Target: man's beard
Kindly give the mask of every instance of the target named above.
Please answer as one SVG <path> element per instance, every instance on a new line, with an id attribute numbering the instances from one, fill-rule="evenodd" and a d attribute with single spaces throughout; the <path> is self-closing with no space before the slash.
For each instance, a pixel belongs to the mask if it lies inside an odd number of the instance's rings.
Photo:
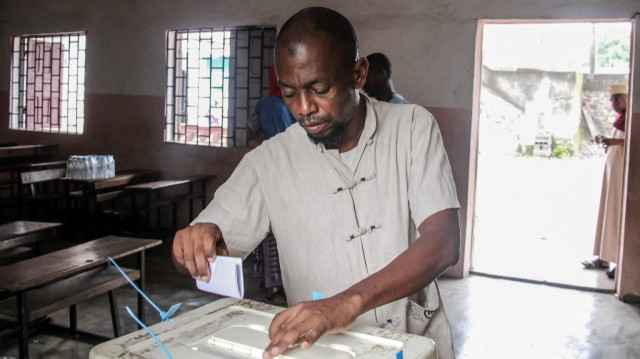
<path id="1" fill-rule="evenodd" d="M 316 144 L 321 143 L 328 149 L 336 149 L 339 141 L 343 135 L 345 131 L 345 123 L 337 123 L 334 127 L 332 132 L 325 136 L 319 137 L 313 136 L 307 132 L 308 137 Z"/>

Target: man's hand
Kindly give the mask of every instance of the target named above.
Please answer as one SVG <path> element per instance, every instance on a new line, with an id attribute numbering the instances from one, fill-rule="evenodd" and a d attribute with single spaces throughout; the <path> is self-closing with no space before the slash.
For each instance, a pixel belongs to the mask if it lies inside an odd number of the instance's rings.
<path id="1" fill-rule="evenodd" d="M 194 278 L 204 281 L 209 281 L 210 276 L 209 267 L 209 262 L 213 262 L 217 255 L 229 255 L 228 251 L 223 239 L 222 234 L 218 226 L 212 223 L 198 223 L 192 226 L 189 226 L 177 232 L 174 238 L 172 249 L 172 257 L 177 270 L 181 273 L 190 275 Z"/>
<path id="2" fill-rule="evenodd" d="M 349 328 L 361 313 L 361 304 L 357 295 L 351 295 L 344 292 L 329 298 L 313 301 L 301 302 L 277 314 L 270 325 L 269 334 L 271 341 L 263 354 L 263 359 L 271 359 L 281 354 L 294 344 L 299 342 L 301 348 L 306 349 L 312 346 L 322 335 L 339 332 Z"/>

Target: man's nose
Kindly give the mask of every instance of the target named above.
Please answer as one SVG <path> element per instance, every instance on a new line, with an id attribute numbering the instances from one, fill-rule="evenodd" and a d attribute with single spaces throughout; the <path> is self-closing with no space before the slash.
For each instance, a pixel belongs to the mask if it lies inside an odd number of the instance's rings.
<path id="1" fill-rule="evenodd" d="M 298 97 L 298 109 L 299 115 L 304 116 L 308 116 L 316 112 L 317 112 L 317 106 L 311 95 L 306 91 L 302 91 Z"/>

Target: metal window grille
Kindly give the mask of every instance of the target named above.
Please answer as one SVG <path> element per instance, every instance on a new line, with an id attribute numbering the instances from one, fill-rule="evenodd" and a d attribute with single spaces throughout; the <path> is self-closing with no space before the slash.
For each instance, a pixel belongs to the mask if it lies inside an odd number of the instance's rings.
<path id="1" fill-rule="evenodd" d="M 16 36 L 12 38 L 12 53 L 10 103 L 10 128 L 15 129 L 39 132 L 82 134 L 84 127 L 84 109 L 86 36 L 84 32 L 30 35 Z"/>
<path id="2" fill-rule="evenodd" d="M 275 44 L 276 29 L 272 27 L 251 26 L 245 27 L 172 30 L 167 32 L 167 88 L 165 114 L 165 142 L 221 147 L 249 147 L 249 139 L 247 133 L 247 121 L 259 98 L 268 96 L 268 78 L 269 68 L 273 62 L 273 48 Z"/>

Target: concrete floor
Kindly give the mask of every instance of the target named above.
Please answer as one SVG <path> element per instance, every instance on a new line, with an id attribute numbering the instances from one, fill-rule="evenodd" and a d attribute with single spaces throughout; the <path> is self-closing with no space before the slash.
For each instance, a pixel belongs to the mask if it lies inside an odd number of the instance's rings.
<path id="1" fill-rule="evenodd" d="M 553 287 L 472 275 L 465 279 L 443 279 L 439 281 L 445 306 L 452 328 L 457 359 L 496 358 L 640 358 L 640 308 L 619 301 L 613 295 Z M 150 251 L 147 260 L 147 295 L 161 308 L 166 310 L 175 303 L 182 302 L 178 315 L 220 298 L 214 295 L 197 290 L 193 281 L 176 273 L 169 257 L 169 240 L 164 246 Z M 32 358 L 68 359 L 87 358 L 92 345 L 68 338 L 37 334 L 30 341 L 30 353 Z M 79 329 L 108 336 L 112 335 L 107 299 L 105 295 L 78 305 Z M 136 325 L 123 308 L 126 304 L 135 310 L 135 292 L 131 287 L 117 290 L 123 333 L 136 331 Z M 250 265 L 245 265 L 246 298 L 264 301 L 264 295 L 250 273 Z M 16 341 L 5 339 L 0 344 L 0 357 L 16 358 L 17 354 Z M 67 311 L 60 311 L 51 316 L 54 322 L 66 325 L 69 321 Z M 159 322 L 159 315 L 147 305 L 147 325 Z"/>

